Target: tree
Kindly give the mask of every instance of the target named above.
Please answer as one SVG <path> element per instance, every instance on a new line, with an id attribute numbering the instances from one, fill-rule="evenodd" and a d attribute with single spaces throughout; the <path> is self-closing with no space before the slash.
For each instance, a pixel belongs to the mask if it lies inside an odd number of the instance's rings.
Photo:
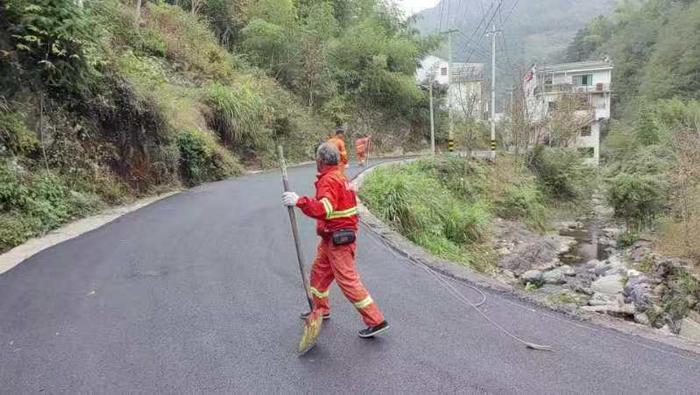
<path id="1" fill-rule="evenodd" d="M 577 138 L 581 133 L 590 129 L 590 124 L 593 119 L 593 110 L 590 105 L 585 94 L 573 93 L 565 93 L 560 95 L 554 104 L 556 108 L 548 112 L 547 125 L 550 145 L 558 147 L 568 147 L 574 144 Z"/>

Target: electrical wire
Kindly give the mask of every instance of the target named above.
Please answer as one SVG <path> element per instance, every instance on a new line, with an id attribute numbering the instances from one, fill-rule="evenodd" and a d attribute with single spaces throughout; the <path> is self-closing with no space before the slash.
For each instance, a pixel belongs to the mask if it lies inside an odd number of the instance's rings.
<path id="1" fill-rule="evenodd" d="M 472 308 L 485 320 L 501 332 L 530 349 L 541 351 L 554 351 L 552 347 L 548 345 L 542 345 L 527 341 L 509 331 L 482 311 L 479 307 L 486 303 L 487 299 L 486 294 L 477 287 L 461 282 L 462 285 L 475 291 L 481 295 L 481 301 L 477 303 L 471 301 L 446 280 L 447 276 L 431 268 L 419 260 L 411 256 L 401 256 L 397 254 L 392 246 L 387 244 L 386 240 L 380 235 L 370 230 L 370 232 L 374 241 L 388 248 L 395 257 L 406 261 L 415 267 L 421 268 L 434 278 L 445 290 L 457 299 L 461 303 Z"/>

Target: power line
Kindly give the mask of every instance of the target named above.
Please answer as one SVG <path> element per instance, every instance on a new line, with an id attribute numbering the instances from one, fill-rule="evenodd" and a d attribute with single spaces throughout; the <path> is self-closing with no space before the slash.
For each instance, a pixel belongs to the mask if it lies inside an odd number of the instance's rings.
<path id="1" fill-rule="evenodd" d="M 477 44 L 480 44 L 483 37 L 485 35 L 489 25 L 491 25 L 498 11 L 502 5 L 502 1 L 499 2 L 492 14 L 488 22 L 484 26 L 484 30 L 482 34 L 478 35 L 478 39 Z M 475 51 L 473 48 L 469 53 L 465 61 L 465 62 L 469 62 Z M 485 20 L 486 14 L 477 28 L 474 34 L 476 34 Z M 492 3 L 492 7 L 493 5 L 496 3 Z"/>

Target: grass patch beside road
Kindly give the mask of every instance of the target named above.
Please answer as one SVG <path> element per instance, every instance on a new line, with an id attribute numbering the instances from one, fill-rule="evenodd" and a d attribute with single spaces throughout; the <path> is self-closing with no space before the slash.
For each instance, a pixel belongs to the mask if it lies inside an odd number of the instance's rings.
<path id="1" fill-rule="evenodd" d="M 534 177 L 523 167 L 506 156 L 495 165 L 456 158 L 442 158 L 388 166 L 377 169 L 369 175 L 360 192 L 361 198 L 373 213 L 408 238 L 437 256 L 467 265 L 481 272 L 491 272 L 495 266 L 496 255 L 492 247 L 491 222 L 496 216 L 524 222 L 534 229 L 543 230 L 547 221 L 547 213 Z"/>

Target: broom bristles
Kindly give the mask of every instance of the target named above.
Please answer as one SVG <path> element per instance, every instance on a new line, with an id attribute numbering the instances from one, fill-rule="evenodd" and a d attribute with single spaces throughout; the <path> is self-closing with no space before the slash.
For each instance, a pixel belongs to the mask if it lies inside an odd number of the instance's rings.
<path id="1" fill-rule="evenodd" d="M 304 354 L 314 347 L 319 336 L 323 320 L 323 315 L 318 310 L 314 310 L 304 321 L 302 336 L 299 343 L 299 353 Z"/>

